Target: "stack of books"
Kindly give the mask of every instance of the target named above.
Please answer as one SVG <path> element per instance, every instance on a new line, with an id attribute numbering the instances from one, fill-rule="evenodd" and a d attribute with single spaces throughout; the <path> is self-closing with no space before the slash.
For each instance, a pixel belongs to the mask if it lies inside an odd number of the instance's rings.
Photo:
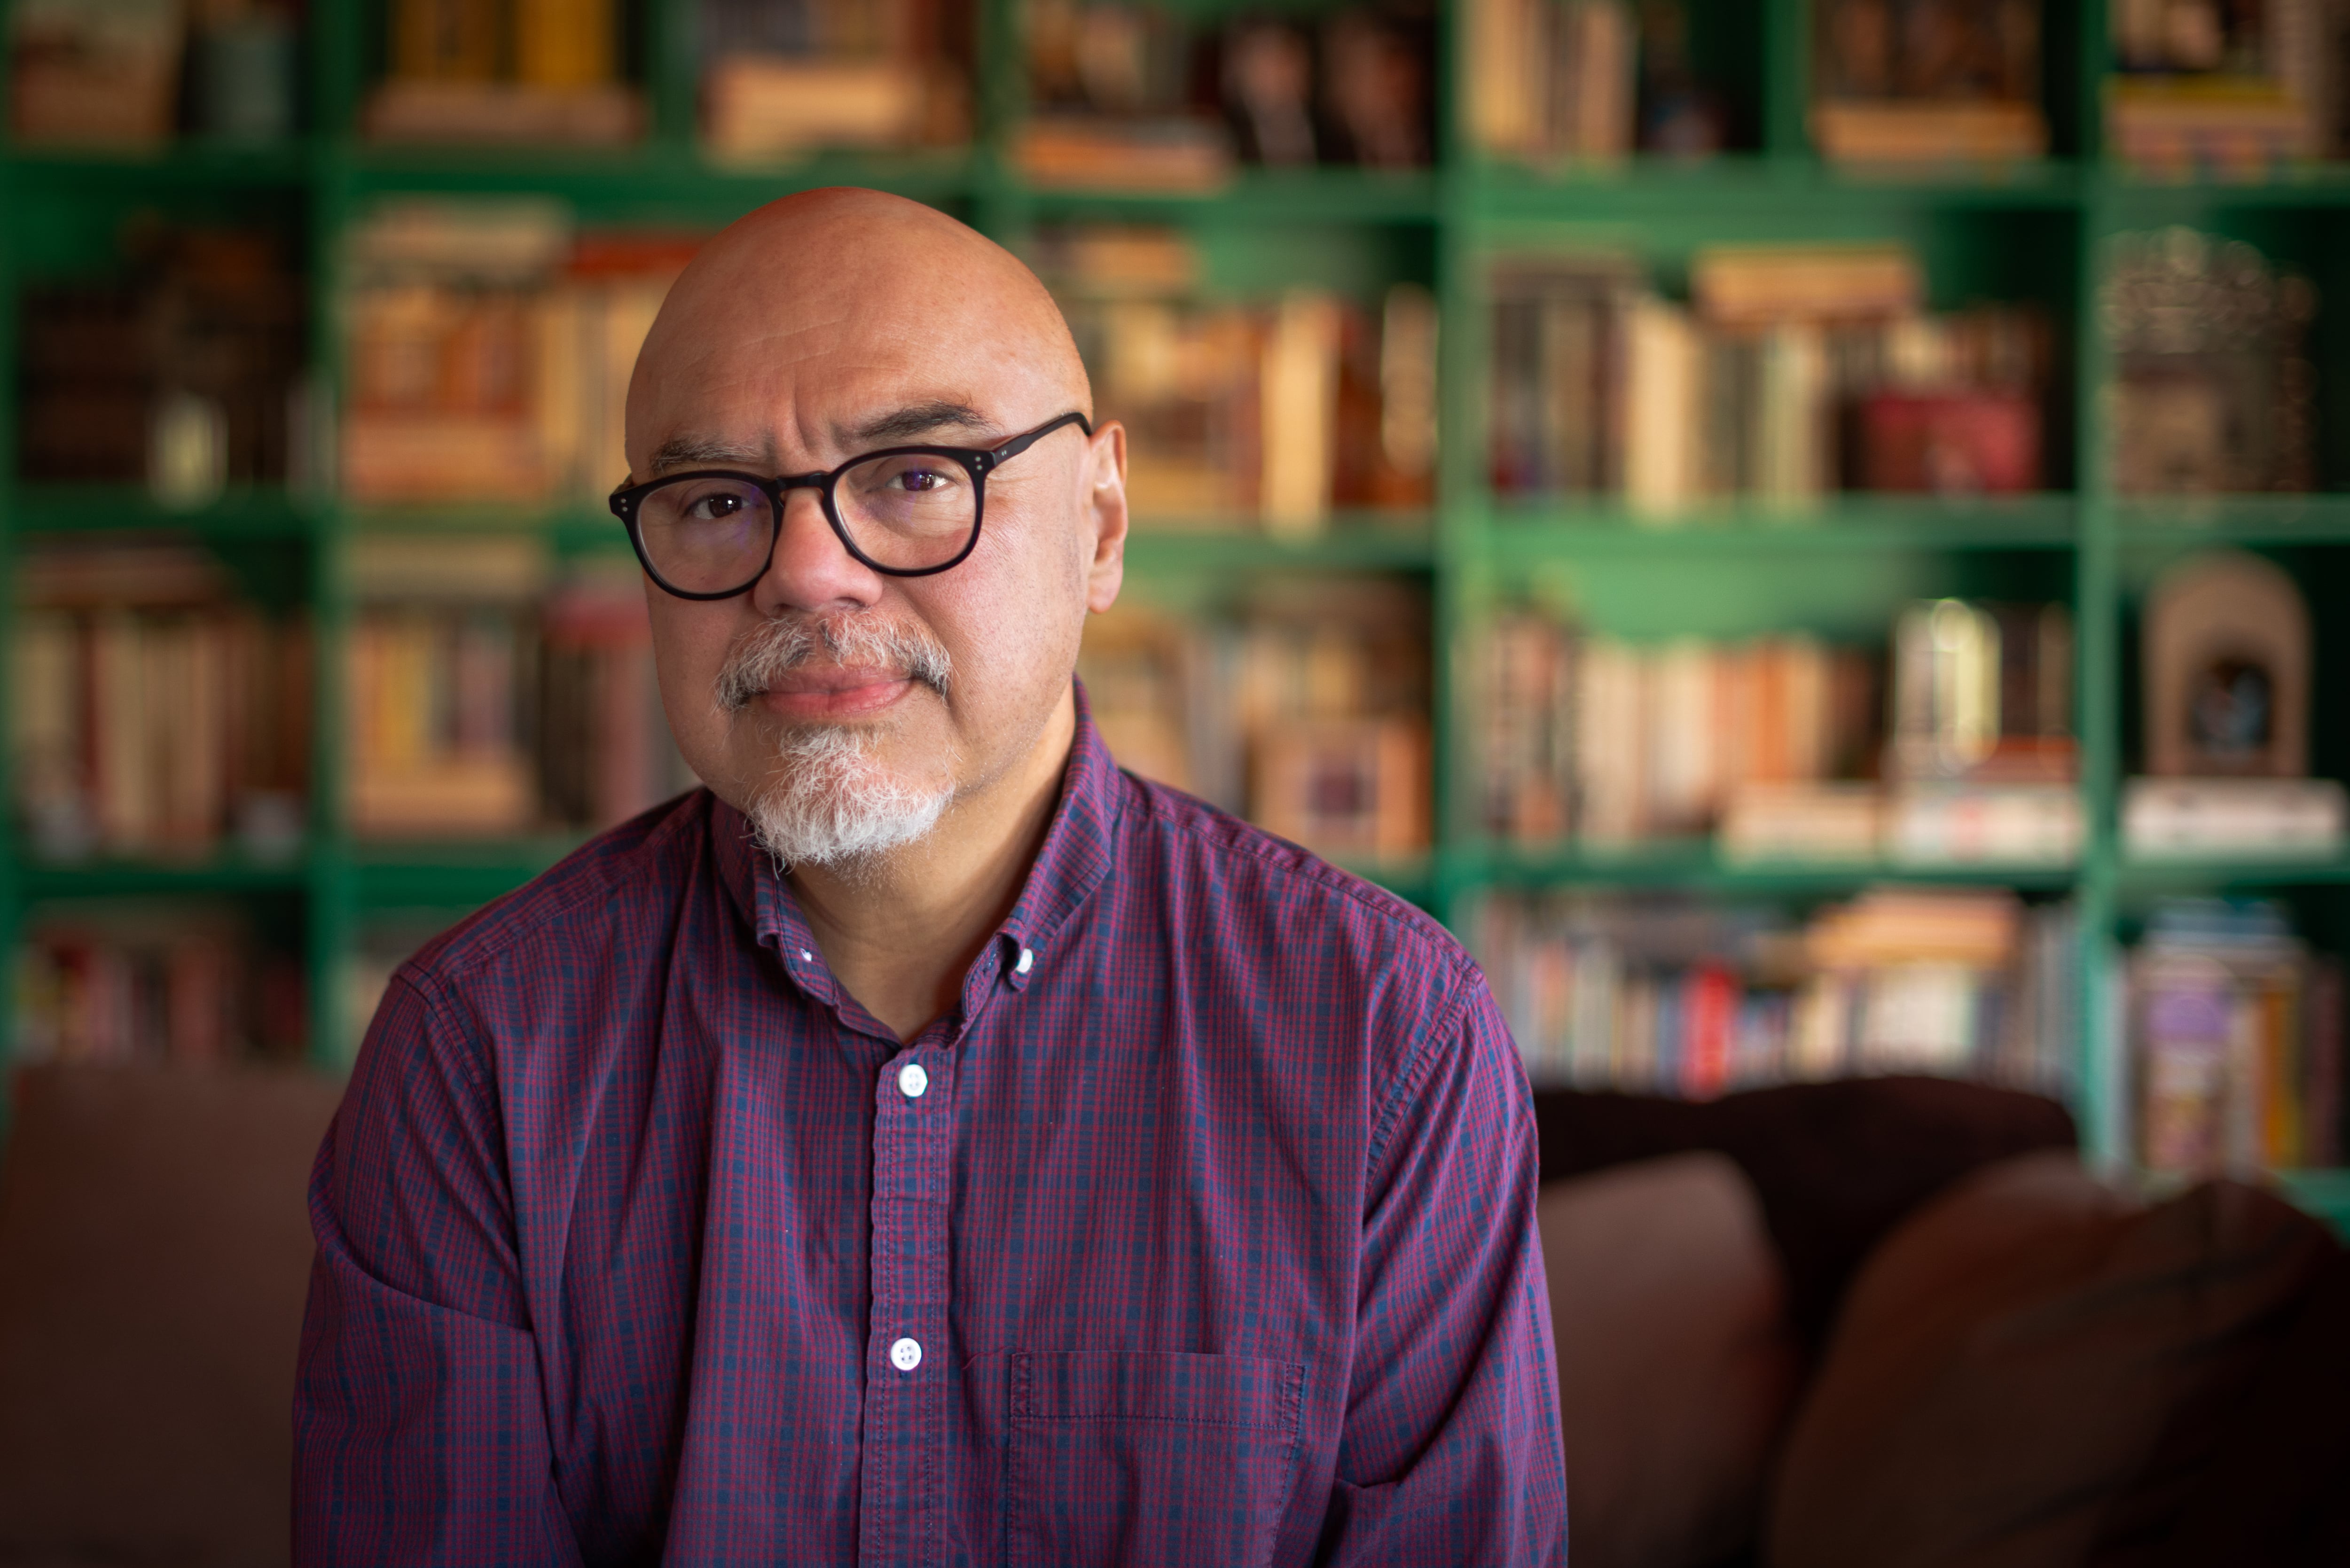
<path id="1" fill-rule="evenodd" d="M 1101 417 L 1119 419 L 1128 430 L 1128 501 L 1142 526 L 1253 526 L 1291 537 L 1321 532 L 1336 508 L 1419 509 L 1433 499 L 1436 307 L 1429 290 L 1409 283 L 1390 287 L 1375 310 L 1322 288 L 1295 288 L 1262 303 L 1201 299 L 1200 263 L 1193 241 L 1167 229 L 1088 228 L 1049 232 L 1040 237 L 1032 258 L 1060 300 L 1092 380 Z"/>
<path id="2" fill-rule="evenodd" d="M 1800 923 L 1783 909 L 1662 895 L 1493 893 L 1482 901 L 1471 926 L 1471 940 L 1535 1082 L 1697 1098 L 1779 1083 L 1884 1073 L 1929 1073 L 2055 1092 L 2071 1077 L 2078 923 L 2069 905 L 2026 906 L 2001 891 L 1883 889 L 1819 909 Z"/>
<path id="3" fill-rule="evenodd" d="M 231 488 L 284 482 L 300 466 L 295 412 L 305 350 L 300 280 L 290 271 L 278 236 L 255 230 L 161 227 L 135 231 L 127 278 L 120 282 L 36 285 L 19 296 L 18 473 L 32 482 L 144 484 L 165 504 L 197 507 Z"/>
<path id="4" fill-rule="evenodd" d="M 1721 497 L 1750 497 L 1773 506 L 1801 507 L 1840 487 L 1969 496 L 2032 491 L 2042 483 L 2042 429 L 2049 354 L 2044 320 L 2031 308 L 1990 305 L 1947 316 L 1925 313 L 1923 269 L 1908 247 L 1887 244 L 1713 247 L 1692 258 L 1688 307 L 1654 295 L 1633 257 L 1611 252 L 1503 257 L 1493 265 L 1490 471 L 1499 494 L 1619 497 L 1638 516 L 1669 522 Z"/>
<path id="5" fill-rule="evenodd" d="M 1683 158 L 1709 155 L 1727 148 L 1733 133 L 1733 105 L 1692 70 L 1688 8 L 1678 0 L 1473 0 L 1468 8 L 1462 76 L 1467 132 L 1474 147 L 1485 155 L 1542 165 L 1608 165 L 1636 151 Z M 1717 11 L 1708 21 L 1728 19 Z"/>
<path id="6" fill-rule="evenodd" d="M 2316 488 L 2316 371 L 2309 354 L 2319 296 L 2308 279 L 2275 266 L 2251 245 L 2181 227 L 2117 235 L 2110 242 L 2100 302 L 2113 359 L 2111 461 L 2115 488 L 2126 495 L 2214 494 L 2267 491 L 2305 492 Z"/>
<path id="7" fill-rule="evenodd" d="M 10 709 L 17 806 L 31 851 L 43 858 L 66 861 L 93 855 L 201 859 L 231 840 L 256 857 L 285 857 L 302 838 L 310 744 L 310 634 L 302 618 L 273 619 L 235 598 L 216 562 L 195 548 L 164 543 L 39 545 L 20 558 Z"/>
<path id="8" fill-rule="evenodd" d="M 362 126 L 369 138 L 382 142 L 617 146 L 633 141 L 643 132 L 643 94 L 619 77 L 620 41 L 615 0 L 394 0 L 386 8 L 390 70 L 363 107 Z"/>
<path id="9" fill-rule="evenodd" d="M 238 143 L 286 138 L 294 129 L 297 68 L 296 6 L 273 0 L 220 0 L 191 6 L 170 0 L 18 0 L 9 17 L 9 131 L 23 145 L 153 151 L 184 130 L 210 140 Z"/>
<path id="10" fill-rule="evenodd" d="M 1425 851 L 1430 833 L 1425 597 L 1403 583 L 1369 579 L 1268 580 L 1221 612 L 1190 617 L 1130 602 L 1090 620 L 1078 668 L 1111 754 L 1130 770 L 1202 796 L 1323 854 L 1362 861 L 1397 861 Z"/>
<path id="11" fill-rule="evenodd" d="M 1462 663 L 1479 750 L 1477 783 L 1481 828 L 1504 841 L 1537 845 L 1571 841 L 1597 851 L 1712 833 L 1727 859 L 2055 867 L 2076 858 L 2082 834 L 2069 701 L 2072 665 L 2069 619 L 2062 606 L 1987 606 L 1946 599 L 1915 606 L 1895 626 L 1889 679 L 1875 655 L 1793 632 L 1730 645 L 1690 637 L 1646 645 L 1584 628 L 1573 615 L 1533 604 L 1504 609 L 1479 629 Z"/>
<path id="12" fill-rule="evenodd" d="M 1825 158 L 1849 163 L 1979 162 L 2039 157 L 2047 151 L 2047 125 L 2040 105 L 2042 8 L 2037 0 L 1998 0 L 1956 5 L 1941 0 L 1822 0 L 1812 8 L 1814 44 L 1811 130 L 1814 146 Z"/>
<path id="13" fill-rule="evenodd" d="M 2312 954 L 2293 934 L 2285 910 L 2268 902 L 2173 898 L 2157 908 L 2128 965 L 2129 1016 L 2137 1079 L 2139 1158 L 2151 1170 L 2199 1176 L 2275 1168 L 2334 1166 L 2342 1160 L 2345 1109 L 2343 1063 L 2344 990 L 2339 960 Z"/>
<path id="14" fill-rule="evenodd" d="M 350 238 L 348 409 L 341 433 L 342 493 L 359 504 L 479 500 L 598 503 L 627 472 L 621 434 L 627 387 L 638 352 L 670 285 L 697 246 L 696 237 L 656 232 L 577 235 L 561 203 L 532 200 L 466 202 L 410 199 L 379 207 Z"/>
<path id="15" fill-rule="evenodd" d="M 1425 166 L 1434 143 L 1428 63 L 1435 52 L 1431 18 L 1409 5 L 1368 5 L 1339 10 L 1315 23 L 1269 15 L 1244 16 L 1218 29 L 1196 29 L 1175 14 L 1111 3 L 1042 0 L 1026 10 L 1029 86 L 1035 111 L 1015 135 L 1012 158 L 1024 178 L 1042 185 L 1208 192 L 1222 184 L 1239 161 L 1274 168 L 1337 164 L 1396 170 Z"/>
<path id="16" fill-rule="evenodd" d="M 787 159 L 826 148 L 875 149 L 961 144 L 970 138 L 972 9 L 917 0 L 700 0 L 704 146 L 713 157 L 733 163 Z"/>
<path id="17" fill-rule="evenodd" d="M 348 816 L 354 833 L 375 839 L 501 836 L 533 831 L 578 832 L 609 826 L 693 785 L 660 711 L 641 585 L 633 573 L 555 578 L 537 543 L 525 537 L 369 535 L 355 545 L 353 571 L 360 608 L 352 631 L 348 669 Z"/>
<path id="18" fill-rule="evenodd" d="M 48 906 L 34 914 L 18 950 L 13 1056 L 16 1061 L 166 1062 L 195 1068 L 256 1056 L 291 1062 L 303 1054 L 307 1028 L 304 980 L 296 958 L 259 941 L 243 910 L 232 904 L 183 900 L 168 903 L 132 901 Z"/>
<path id="19" fill-rule="evenodd" d="M 2261 179 L 2280 165 L 2329 154 L 2338 126 L 2343 16 L 2332 0 L 2236 0 L 2230 4 L 2120 0 L 2109 11 L 2116 72 L 2106 87 L 2106 136 L 2112 152 L 2148 174 L 2168 178 Z"/>

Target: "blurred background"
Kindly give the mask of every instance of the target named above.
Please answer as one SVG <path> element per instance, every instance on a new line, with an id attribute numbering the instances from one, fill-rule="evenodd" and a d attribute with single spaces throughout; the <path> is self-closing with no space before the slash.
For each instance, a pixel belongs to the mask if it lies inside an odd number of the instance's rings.
<path id="1" fill-rule="evenodd" d="M 14 1120 L 0 1216 L 0 1377 L 40 1378 L 62 1334 L 117 1345 L 124 1254 L 178 1255 L 194 1282 L 234 1231 L 279 1292 L 258 1316 L 190 1282 L 184 1314 L 250 1328 L 207 1396 L 279 1444 L 307 1162 L 388 975 L 426 939 L 606 827 L 692 784 L 659 714 L 638 568 L 608 513 L 628 371 L 670 279 L 716 227 L 791 189 L 865 183 L 935 203 L 1022 254 L 1061 298 L 1107 415 L 1130 429 L 1135 530 L 1123 602 L 1091 626 L 1081 671 L 1118 758 L 1313 847 L 1431 910 L 1484 962 L 1536 1085 L 1697 1100 L 1767 1085 L 1918 1073 L 2029 1090 L 2063 1103 L 2098 1165 L 2171 1187 L 2216 1172 L 2275 1179 L 2306 1210 L 2350 1223 L 2343 1063 L 2350 723 L 2350 5 L 2334 0 L 13 0 L 0 191 L 0 608 L 9 649 L 0 910 L 16 977 L 4 1038 Z M 31 1477 L 81 1463 L 20 1420 Z M 180 1472 L 192 1511 L 241 1484 Z M 101 1349 L 129 1399 L 149 1376 Z"/>

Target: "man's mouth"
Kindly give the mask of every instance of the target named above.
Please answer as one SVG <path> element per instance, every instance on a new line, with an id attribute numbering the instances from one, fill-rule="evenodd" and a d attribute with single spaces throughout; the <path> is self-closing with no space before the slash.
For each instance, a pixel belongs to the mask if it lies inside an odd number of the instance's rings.
<path id="1" fill-rule="evenodd" d="M 803 665 L 777 674 L 754 699 L 758 705 L 780 717 L 794 721 L 849 719 L 879 712 L 895 704 L 920 682 L 902 671 L 882 668 Z"/>

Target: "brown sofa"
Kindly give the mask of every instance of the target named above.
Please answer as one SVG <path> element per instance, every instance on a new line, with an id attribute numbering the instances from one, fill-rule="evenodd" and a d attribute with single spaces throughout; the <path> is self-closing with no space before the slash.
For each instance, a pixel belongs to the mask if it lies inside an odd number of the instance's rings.
<path id="1" fill-rule="evenodd" d="M 2125 1568 L 2350 1563 L 2350 1258 L 2319 1223 L 2251 1187 L 2217 1182 L 2147 1206 L 2084 1173 L 2062 1107 L 2030 1096 L 1929 1079 L 1884 1079 L 1767 1090 L 1700 1105 L 1607 1095 L 1543 1094 L 1543 1229 L 1553 1295 L 1575 1568 Z"/>
<path id="2" fill-rule="evenodd" d="M 2350 1469 L 2350 1262 L 2316 1225 L 2259 1192 L 2220 1185 L 2148 1210 L 2125 1203 L 2071 1163 L 2072 1124 L 2051 1102 L 1940 1082 L 1886 1080 L 1748 1094 L 1701 1106 L 1609 1096 L 1543 1095 L 1544 1232 L 1557 1334 L 1576 1568 L 1698 1568 L 1759 1561 L 1787 1568 L 2350 1563 L 2342 1496 Z M 0 1565 L 265 1564 L 285 1561 L 292 1362 L 310 1251 L 302 1189 L 338 1087 L 307 1075 L 46 1067 L 23 1074 L 0 1182 Z"/>

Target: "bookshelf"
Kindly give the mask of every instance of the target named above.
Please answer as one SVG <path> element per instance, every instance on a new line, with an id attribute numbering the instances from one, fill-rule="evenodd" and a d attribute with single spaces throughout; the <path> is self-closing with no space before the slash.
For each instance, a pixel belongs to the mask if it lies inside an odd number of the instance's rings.
<path id="1" fill-rule="evenodd" d="M 1436 506 L 1409 517 L 1337 515 L 1315 539 L 1138 522 L 1128 581 L 1243 579 L 1269 572 L 1393 573 L 1423 584 L 1432 605 L 1434 841 L 1425 857 L 1358 867 L 1453 921 L 1484 888 L 1586 886 L 1814 898 L 1855 892 L 1894 873 L 1873 865 L 1731 864 L 1709 847 L 1528 850 L 1486 841 L 1470 826 L 1472 760 L 1451 670 L 1462 638 L 1513 584 L 1564 574 L 1614 627 L 1648 635 L 1874 628 L 1918 595 L 2019 592 L 2068 602 L 2075 625 L 2074 689 L 2087 836 L 2074 867 L 1898 874 L 1912 880 L 2002 885 L 2077 901 L 2085 975 L 2097 976 L 2157 894 L 2203 889 L 2272 893 L 2291 902 L 2321 948 L 2350 946 L 2350 864 L 2134 866 L 2116 828 L 2121 781 L 2134 765 L 2137 605 L 2152 571 L 2192 547 L 2226 543 L 2273 556 L 2301 580 L 2317 624 L 2314 772 L 2350 774 L 2340 711 L 2350 658 L 2331 612 L 2350 583 L 2350 493 L 2337 467 L 2350 402 L 2333 390 L 2350 365 L 2350 165 L 2315 165 L 2251 182 L 2155 182 L 2103 158 L 2099 106 L 2109 59 L 2103 5 L 2056 2 L 2044 16 L 2044 98 L 2053 155 L 2010 164 L 1877 176 L 1829 166 L 1807 135 L 1810 10 L 1804 0 L 1698 0 L 1690 6 L 1696 65 L 1728 84 L 1742 150 L 1692 162 L 1644 157 L 1565 173 L 1514 166 L 1474 153 L 1461 125 L 1459 7 L 1440 12 L 1434 164 L 1419 171 L 1241 169 L 1214 194 L 1038 188 L 1021 178 L 1009 147 L 1025 105 L 1017 0 L 980 0 L 971 145 L 893 154 L 828 152 L 765 169 L 717 167 L 697 151 L 695 5 L 681 0 L 623 6 L 624 61 L 646 95 L 646 135 L 620 151 L 472 150 L 369 145 L 355 130 L 367 85 L 383 70 L 385 9 L 374 0 L 316 0 L 304 9 L 298 136 L 255 147 L 183 137 L 163 152 L 126 155 L 9 148 L 0 158 L 0 290 L 106 271 L 130 213 L 257 222 L 288 236 L 306 278 L 311 369 L 327 386 L 340 382 L 338 242 L 372 200 L 394 194 L 551 194 L 596 223 L 709 229 L 791 189 L 868 184 L 939 204 L 1001 239 L 1073 218 L 1163 223 L 1192 232 L 1216 269 L 1277 281 L 1282 266 L 1430 285 L 1440 307 L 1440 449 Z M 1901 239 L 1925 260 L 1937 303 L 1983 294 L 2038 301 L 2063 344 L 2047 469 L 2062 489 L 1973 502 L 1845 493 L 1794 512 L 1726 504 L 1651 528 L 1609 502 L 1497 499 L 1483 476 L 1488 257 L 1509 247 L 1596 235 L 1637 250 L 1672 287 L 1694 246 L 1728 241 Z M 546 834 L 459 846 L 366 843 L 342 819 L 342 668 L 357 612 L 349 565 L 355 541 L 376 533 L 529 532 L 559 558 L 626 556 L 620 529 L 589 505 L 357 508 L 313 488 L 239 490 L 194 511 L 169 511 L 135 489 L 17 482 L 16 310 L 0 322 L 0 576 L 30 536 L 154 531 L 195 540 L 308 609 L 318 643 L 307 830 L 294 854 L 264 859 L 230 850 L 196 861 L 45 863 L 14 834 L 0 845 L 0 919 L 11 936 L 46 902 L 120 896 L 221 896 L 254 900 L 295 931 L 307 976 L 312 1054 L 337 1064 L 356 1044 L 341 997 L 365 921 L 392 912 L 453 914 L 511 888 L 553 862 L 573 841 Z M 2152 501 L 2116 496 L 2105 468 L 2108 353 L 2095 309 L 2098 259 L 2109 236 L 2177 222 L 2252 240 L 2312 277 L 2319 292 L 2320 493 Z M 2114 996 L 2083 982 L 2078 1113 L 2096 1155 L 2121 1155 Z M 2350 1226 L 2350 1179 L 2338 1170 L 2293 1176 L 2300 1198 Z M 1222 16 L 1215 0 L 1182 0 L 1178 11 Z"/>

